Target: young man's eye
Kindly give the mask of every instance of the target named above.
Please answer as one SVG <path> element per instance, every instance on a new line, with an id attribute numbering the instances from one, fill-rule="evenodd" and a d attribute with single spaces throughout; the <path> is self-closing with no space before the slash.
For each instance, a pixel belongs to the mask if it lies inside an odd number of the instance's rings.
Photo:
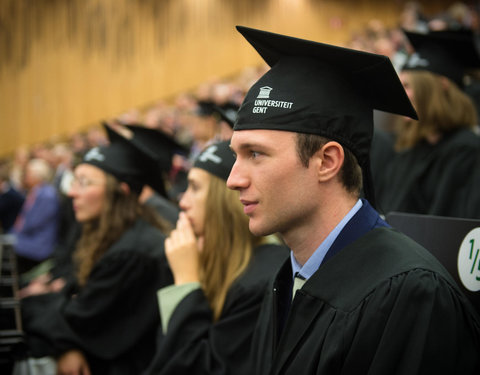
<path id="1" fill-rule="evenodd" d="M 260 153 L 256 151 L 252 151 L 250 152 L 251 158 L 253 158 L 254 159 L 259 157 L 260 155 Z"/>

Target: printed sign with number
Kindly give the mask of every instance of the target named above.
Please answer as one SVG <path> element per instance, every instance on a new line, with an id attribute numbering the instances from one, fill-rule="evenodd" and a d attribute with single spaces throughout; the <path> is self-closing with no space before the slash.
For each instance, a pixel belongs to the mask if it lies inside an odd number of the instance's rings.
<path id="1" fill-rule="evenodd" d="M 457 265 L 460 279 L 465 287 L 467 289 L 474 292 L 480 290 L 480 227 L 477 227 L 468 233 L 463 240 L 458 253 L 458 260 Z"/>

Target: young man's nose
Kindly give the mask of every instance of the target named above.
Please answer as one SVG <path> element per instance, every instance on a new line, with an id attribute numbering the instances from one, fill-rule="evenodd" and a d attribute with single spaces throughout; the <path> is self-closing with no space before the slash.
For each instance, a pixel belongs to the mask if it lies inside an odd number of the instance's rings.
<path id="1" fill-rule="evenodd" d="M 248 184 L 247 180 L 244 173 L 242 173 L 242 169 L 238 161 L 236 161 L 232 168 L 229 176 L 227 180 L 227 187 L 233 190 L 238 190 L 238 189 L 246 187 Z"/>

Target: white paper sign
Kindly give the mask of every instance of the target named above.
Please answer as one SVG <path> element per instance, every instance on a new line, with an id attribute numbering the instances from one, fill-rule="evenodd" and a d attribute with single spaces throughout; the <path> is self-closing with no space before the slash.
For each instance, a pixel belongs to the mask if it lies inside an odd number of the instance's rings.
<path id="1" fill-rule="evenodd" d="M 470 231 L 465 237 L 459 249 L 457 265 L 460 279 L 465 287 L 467 289 L 474 292 L 480 290 L 480 226 Z"/>

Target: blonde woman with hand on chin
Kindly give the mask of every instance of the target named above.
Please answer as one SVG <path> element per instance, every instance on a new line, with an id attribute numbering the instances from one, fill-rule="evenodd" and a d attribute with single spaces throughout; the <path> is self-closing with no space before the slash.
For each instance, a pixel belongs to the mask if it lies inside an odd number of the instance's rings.
<path id="1" fill-rule="evenodd" d="M 180 202 L 181 213 L 177 225 L 165 242 L 166 255 L 174 277 L 174 285 L 161 289 L 158 294 L 163 329 L 159 334 L 156 356 L 148 370 L 147 374 L 244 374 L 252 335 L 267 284 L 282 261 L 286 259 L 289 251 L 274 237 L 255 237 L 248 230 L 248 219 L 238 198 L 238 192 L 227 189 L 226 181 L 235 160 L 228 141 L 211 144 L 198 156 L 188 176 L 188 187 Z"/>

